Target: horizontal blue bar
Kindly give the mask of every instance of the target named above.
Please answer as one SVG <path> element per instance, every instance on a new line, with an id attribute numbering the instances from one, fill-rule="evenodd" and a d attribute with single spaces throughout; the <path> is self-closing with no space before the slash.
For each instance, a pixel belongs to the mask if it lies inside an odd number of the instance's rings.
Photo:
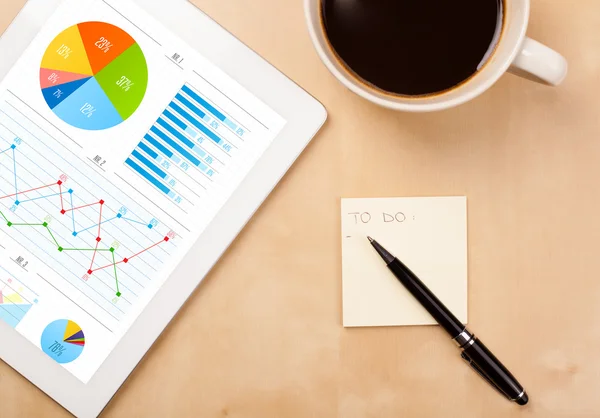
<path id="1" fill-rule="evenodd" d="M 169 149 L 165 147 L 156 140 L 151 136 L 147 134 L 145 138 L 148 142 L 154 146 L 166 156 L 169 158 L 172 158 L 174 154 Z M 152 132 L 158 135 L 156 132 L 154 132 L 155 127 L 154 126 L 151 130 Z M 157 128 L 156 131 L 160 132 Z"/>
<path id="2" fill-rule="evenodd" d="M 183 96 L 182 95 L 178 93 L 176 97 L 177 101 L 178 100 L 195 113 L 202 119 L 205 118 L 206 114 L 199 108 L 193 104 Z"/>
<path id="3" fill-rule="evenodd" d="M 179 114 L 185 118 L 192 123 L 195 127 L 199 129 L 203 132 L 219 145 L 221 143 L 221 139 L 212 131 L 205 126 L 196 119 L 193 118 L 189 113 L 184 110 L 180 108 L 180 110 L 178 110 Z M 194 147 L 192 145 L 190 148 Z"/>
<path id="4" fill-rule="evenodd" d="M 237 125 L 230 120 L 228 118 L 223 121 L 224 124 L 233 130 L 235 130 L 237 129 Z"/>
<path id="5" fill-rule="evenodd" d="M 168 195 L 172 192 L 163 184 L 146 171 L 132 160 L 128 158 L 125 163 L 131 167 L 143 177 L 163 192 Z"/>
<path id="6" fill-rule="evenodd" d="M 132 153 L 132 155 L 146 166 L 156 174 L 163 179 L 167 178 L 167 174 L 140 153 L 139 152 L 134 150 Z"/>
<path id="7" fill-rule="evenodd" d="M 184 129 L 184 131 L 187 127 L 187 125 L 170 112 L 167 110 L 166 110 L 162 113 L 166 116 L 174 123 L 182 129 Z"/>
<path id="8" fill-rule="evenodd" d="M 172 101 L 171 106 L 180 116 L 181 116 L 185 119 L 193 123 L 195 120 L 192 116 L 178 105 L 173 102 Z M 183 130 L 190 128 L 186 126 L 187 127 Z"/>
<path id="9" fill-rule="evenodd" d="M 183 91 L 199 103 L 212 114 L 220 120 L 223 121 L 227 118 L 224 115 L 196 93 L 190 89 L 186 84 L 182 88 Z"/>
<path id="10" fill-rule="evenodd" d="M 189 148 L 193 148 L 194 144 L 194 143 L 165 121 L 161 119 L 157 121 L 159 125 L 160 125 L 170 133 L 178 139 Z"/>
<path id="11" fill-rule="evenodd" d="M 196 145 L 195 145 L 193 149 L 201 158 L 204 158 L 207 154 L 203 149 Z"/>
<path id="12" fill-rule="evenodd" d="M 153 126 L 152 131 L 157 135 L 164 141 L 178 151 L 180 154 L 194 165 L 197 166 L 200 164 L 200 161 L 187 151 L 180 145 L 157 128 Z"/>
<path id="13" fill-rule="evenodd" d="M 197 124 L 194 124 L 197 128 L 212 140 L 216 143 L 219 144 L 224 141 L 218 136 L 204 125 L 200 123 Z"/>
<path id="14" fill-rule="evenodd" d="M 142 142 L 141 141 L 138 145 L 139 148 L 155 159 L 158 157 L 158 154 L 149 147 L 144 143 Z"/>
<path id="15" fill-rule="evenodd" d="M 187 128 L 186 128 L 185 132 L 189 135 L 195 139 L 198 134 L 199 133 L 190 127 L 189 127 Z"/>

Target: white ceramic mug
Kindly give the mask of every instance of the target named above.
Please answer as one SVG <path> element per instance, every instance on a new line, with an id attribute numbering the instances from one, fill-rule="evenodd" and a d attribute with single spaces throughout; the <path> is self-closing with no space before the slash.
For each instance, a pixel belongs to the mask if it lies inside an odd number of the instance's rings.
<path id="1" fill-rule="evenodd" d="M 555 51 L 526 36 L 530 12 L 530 0 L 504 0 L 504 22 L 498 43 L 493 54 L 479 71 L 466 82 L 452 89 L 433 95 L 413 97 L 387 94 L 366 85 L 349 72 L 336 56 L 326 36 L 321 18 L 321 0 L 304 0 L 306 18 L 311 38 L 320 58 L 337 79 L 353 92 L 378 105 L 397 110 L 419 112 L 434 111 L 454 107 L 475 98 L 489 88 L 507 71 L 532 80 L 555 86 L 561 83 L 566 76 L 568 67 L 566 59 Z"/>

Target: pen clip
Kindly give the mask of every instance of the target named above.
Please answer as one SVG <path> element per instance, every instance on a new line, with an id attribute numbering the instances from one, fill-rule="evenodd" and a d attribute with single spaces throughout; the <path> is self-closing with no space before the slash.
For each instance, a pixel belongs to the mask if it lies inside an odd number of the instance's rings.
<path id="1" fill-rule="evenodd" d="M 460 356 L 485 380 L 495 389 L 501 394 L 510 400 L 510 397 L 505 393 L 502 390 L 478 365 L 463 351 Z"/>

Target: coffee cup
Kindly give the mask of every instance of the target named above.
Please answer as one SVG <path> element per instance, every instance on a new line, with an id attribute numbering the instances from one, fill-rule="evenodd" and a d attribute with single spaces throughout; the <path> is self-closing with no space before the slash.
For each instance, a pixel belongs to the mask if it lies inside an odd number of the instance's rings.
<path id="1" fill-rule="evenodd" d="M 557 86 L 566 78 L 568 66 L 567 62 L 562 55 L 548 47 L 526 36 L 530 13 L 530 0 L 500 0 L 503 9 L 501 24 L 498 28 L 492 49 L 488 53 L 485 63 L 469 78 L 451 88 L 427 94 L 413 95 L 387 91 L 365 80 L 344 61 L 333 46 L 326 30 L 323 13 L 325 2 L 330 0 L 305 0 L 305 16 L 311 39 L 321 60 L 333 75 L 346 87 L 360 96 L 378 105 L 401 111 L 418 112 L 436 111 L 453 107 L 471 100 L 488 90 L 506 71 L 550 86 Z M 358 2 L 365 2 L 364 7 L 370 7 L 365 0 L 348 0 Z"/>

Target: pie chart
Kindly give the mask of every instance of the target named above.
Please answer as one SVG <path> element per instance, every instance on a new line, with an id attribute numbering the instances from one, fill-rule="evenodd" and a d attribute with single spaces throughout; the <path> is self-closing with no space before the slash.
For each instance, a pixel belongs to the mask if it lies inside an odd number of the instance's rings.
<path id="1" fill-rule="evenodd" d="M 48 325 L 42 333 L 41 342 L 41 347 L 43 351 L 57 362 L 62 364 L 72 362 L 80 356 L 85 346 L 85 336 L 83 331 L 79 325 L 72 321 L 65 319 L 61 319 L 53 322 Z"/>
<path id="2" fill-rule="evenodd" d="M 87 130 L 103 130 L 116 126 L 129 118 L 137 110 L 145 95 L 148 82 L 148 68 L 142 49 L 130 35 L 119 27 L 103 22 L 84 22 L 70 27 L 61 32 L 49 45 L 43 57 L 40 70 L 40 85 L 43 96 L 47 104 L 57 117 L 66 123 L 77 128 Z"/>

